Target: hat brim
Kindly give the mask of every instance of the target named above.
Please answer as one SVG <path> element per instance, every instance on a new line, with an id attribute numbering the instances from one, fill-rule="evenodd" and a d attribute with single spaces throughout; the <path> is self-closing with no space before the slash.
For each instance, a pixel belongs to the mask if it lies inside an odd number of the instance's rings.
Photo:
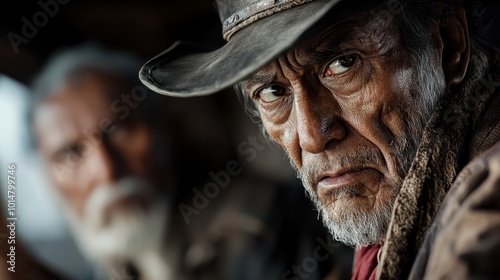
<path id="1" fill-rule="evenodd" d="M 168 49 L 147 62 L 141 69 L 139 75 L 140 80 L 150 89 L 160 94 L 177 97 L 191 97 L 208 95 L 222 90 L 238 82 L 264 66 L 284 52 L 303 41 L 325 24 L 334 24 L 360 12 L 360 6 L 342 5 L 347 1 L 333 0 L 317 0 L 272 15 L 261 19 L 244 28 L 233 35 L 231 39 L 222 47 L 216 50 L 202 52 L 192 45 L 181 42 L 177 42 Z M 364 1 L 371 3 L 366 8 L 375 7 L 377 3 L 383 1 Z M 333 9 L 334 6 L 344 6 L 339 8 Z"/>

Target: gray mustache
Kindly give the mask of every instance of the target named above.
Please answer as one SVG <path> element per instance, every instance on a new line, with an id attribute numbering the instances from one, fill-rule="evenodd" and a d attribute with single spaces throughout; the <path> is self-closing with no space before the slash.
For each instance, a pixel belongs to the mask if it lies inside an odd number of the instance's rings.
<path id="1" fill-rule="evenodd" d="M 316 180 L 318 174 L 339 169 L 348 166 L 377 165 L 383 164 L 382 155 L 377 151 L 366 149 L 358 149 L 351 152 L 343 154 L 338 153 L 334 155 L 330 155 L 326 158 L 319 158 L 316 160 L 310 160 L 308 164 L 303 165 L 299 173 L 303 182 L 313 186 L 317 183 Z"/>

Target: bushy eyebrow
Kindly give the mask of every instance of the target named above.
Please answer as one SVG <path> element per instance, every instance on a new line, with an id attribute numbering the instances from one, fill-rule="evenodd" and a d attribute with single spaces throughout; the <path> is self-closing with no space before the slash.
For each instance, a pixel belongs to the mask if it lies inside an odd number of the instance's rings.
<path id="1" fill-rule="evenodd" d="M 327 48 L 318 48 L 310 51 L 310 57 L 303 66 L 309 66 L 318 63 L 324 63 L 324 62 L 333 58 L 341 54 L 347 50 L 343 49 L 337 44 L 338 45 L 332 45 Z"/>
<path id="2" fill-rule="evenodd" d="M 265 85 L 270 84 L 274 81 L 276 80 L 276 74 L 270 74 L 259 71 L 244 79 L 239 83 L 244 86 L 249 84 L 252 85 L 257 85 L 255 84 L 261 85 Z"/>
<path id="3" fill-rule="evenodd" d="M 308 47 L 308 50 L 310 54 L 310 58 L 304 65 L 311 65 L 317 63 L 324 62 L 325 60 L 329 60 L 350 50 L 356 45 L 356 41 L 360 41 L 365 34 L 359 26 L 362 25 L 362 17 L 357 17 L 355 18 L 330 27 L 320 34 L 317 39 L 311 42 Z"/>

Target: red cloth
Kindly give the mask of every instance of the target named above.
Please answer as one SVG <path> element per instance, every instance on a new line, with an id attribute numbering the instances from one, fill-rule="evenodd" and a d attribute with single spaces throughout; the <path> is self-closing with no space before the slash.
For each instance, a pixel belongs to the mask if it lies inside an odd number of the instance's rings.
<path id="1" fill-rule="evenodd" d="M 354 270 L 352 280 L 374 280 L 376 277 L 378 262 L 378 252 L 381 246 L 379 245 L 372 245 L 367 247 L 363 247 L 356 252 L 356 257 Z"/>

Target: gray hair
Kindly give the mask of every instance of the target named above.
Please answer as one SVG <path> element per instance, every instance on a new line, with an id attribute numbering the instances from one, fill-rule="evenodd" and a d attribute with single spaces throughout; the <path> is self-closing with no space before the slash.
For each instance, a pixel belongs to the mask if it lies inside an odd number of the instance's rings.
<path id="1" fill-rule="evenodd" d="M 90 43 L 78 47 L 64 50 L 58 52 L 50 58 L 47 64 L 34 81 L 32 86 L 33 94 L 34 106 L 42 101 L 55 90 L 55 88 L 62 84 L 72 77 L 77 72 L 87 69 L 91 69 L 100 70 L 113 73 L 128 80 L 133 81 L 138 80 L 138 71 L 141 66 L 141 61 L 132 55 L 124 52 L 111 51 L 98 44 Z"/>
<path id="2" fill-rule="evenodd" d="M 422 0 L 400 0 L 401 8 L 401 12 L 394 15 L 402 34 L 403 42 L 410 52 L 415 55 L 418 51 L 423 51 L 432 46 L 431 28 L 433 23 L 445 19 L 459 8 L 464 8 L 467 13 L 468 26 L 471 38 L 475 37 L 479 37 L 480 32 L 484 27 L 483 15 L 486 10 L 486 4 L 481 0 L 438 0 L 434 1 Z"/>

